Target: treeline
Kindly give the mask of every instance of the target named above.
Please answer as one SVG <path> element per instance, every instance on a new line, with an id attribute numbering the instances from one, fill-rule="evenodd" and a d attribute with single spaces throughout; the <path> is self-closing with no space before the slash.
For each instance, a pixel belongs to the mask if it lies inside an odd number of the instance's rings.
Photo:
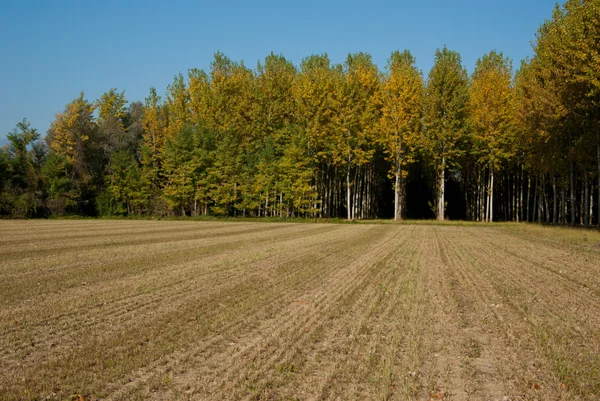
<path id="1" fill-rule="evenodd" d="M 470 77 L 458 53 L 445 48 L 436 51 L 434 65 L 425 80 L 409 51 L 393 52 L 384 71 L 380 71 L 367 53 L 350 54 L 343 64 L 333 64 L 326 55 L 310 55 L 297 67 L 280 55 L 271 54 L 253 70 L 217 52 L 208 72 L 196 69 L 177 75 L 162 99 L 153 88 L 144 102 L 129 103 L 122 92 L 112 89 L 95 102 L 85 100 L 83 93 L 58 113 L 43 141 L 24 119 L 8 137 L 10 143 L 0 151 L 0 214 L 30 217 L 69 214 L 98 215 L 202 215 L 373 218 L 387 214 L 386 205 L 392 205 L 395 219 L 407 216 L 407 198 L 418 196 L 443 221 L 448 203 L 446 187 L 449 182 L 461 192 L 450 200 L 458 204 L 464 218 L 481 221 L 534 221 L 587 226 L 597 222 L 600 211 L 600 1 L 567 1 L 539 29 L 533 55 L 514 74 L 511 60 L 494 51 L 480 57 Z M 409 192 L 411 182 L 422 180 L 430 186 L 432 197 Z"/>

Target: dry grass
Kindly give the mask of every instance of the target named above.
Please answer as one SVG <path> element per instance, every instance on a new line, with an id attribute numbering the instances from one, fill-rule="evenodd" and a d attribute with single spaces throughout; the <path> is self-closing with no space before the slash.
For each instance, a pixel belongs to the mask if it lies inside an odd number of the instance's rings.
<path id="1" fill-rule="evenodd" d="M 600 395 L 600 246 L 600 235 L 591 231 L 556 229 L 527 225 L 361 225 L 150 221 L 0 221 L 0 399 L 9 400 L 99 399 L 118 400 L 276 399 L 519 400 L 596 400 Z"/>

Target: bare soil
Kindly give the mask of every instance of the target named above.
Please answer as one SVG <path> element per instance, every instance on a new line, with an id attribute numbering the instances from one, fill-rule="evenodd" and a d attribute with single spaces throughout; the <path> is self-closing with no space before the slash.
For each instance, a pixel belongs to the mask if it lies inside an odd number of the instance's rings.
<path id="1" fill-rule="evenodd" d="M 306 224 L 169 221 L 0 221 L 0 400 L 186 400 L 259 399 L 462 400 L 598 400 L 600 396 L 600 250 L 598 233 L 526 225 Z"/>

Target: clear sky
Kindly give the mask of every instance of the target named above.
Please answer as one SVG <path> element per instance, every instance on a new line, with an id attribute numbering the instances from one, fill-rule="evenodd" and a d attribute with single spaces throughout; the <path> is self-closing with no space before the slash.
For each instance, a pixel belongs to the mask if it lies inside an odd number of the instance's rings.
<path id="1" fill-rule="evenodd" d="M 208 69 L 215 51 L 221 51 L 235 61 L 243 60 L 251 68 L 271 52 L 281 53 L 296 64 L 309 54 L 328 53 L 333 62 L 342 62 L 349 52 L 364 51 L 371 54 L 375 63 L 383 68 L 392 50 L 410 49 L 426 76 L 431 67 L 435 49 L 445 45 L 461 54 L 465 66 L 471 72 L 478 57 L 493 49 L 500 51 L 514 60 L 514 67 L 518 68 L 520 60 L 532 54 L 531 43 L 540 24 L 551 15 L 555 0 L 509 0 L 499 1 L 473 0 L 326 1 L 144 1 L 0 0 L 0 145 L 6 142 L 6 135 L 25 116 L 44 136 L 55 114 L 83 90 L 88 100 L 95 100 L 112 87 L 125 91 L 129 100 L 143 100 L 152 85 L 162 94 L 177 73 L 193 68 Z"/>

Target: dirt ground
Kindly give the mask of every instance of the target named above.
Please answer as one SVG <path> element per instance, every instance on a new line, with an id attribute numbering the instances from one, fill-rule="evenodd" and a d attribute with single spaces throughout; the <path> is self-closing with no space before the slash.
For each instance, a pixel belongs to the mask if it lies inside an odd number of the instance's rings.
<path id="1" fill-rule="evenodd" d="M 600 237 L 597 233 L 522 225 L 303 224 L 170 221 L 0 221 L 0 398 L 4 400 L 221 400 L 225 399 L 446 400 L 598 400 L 600 396 Z"/>

